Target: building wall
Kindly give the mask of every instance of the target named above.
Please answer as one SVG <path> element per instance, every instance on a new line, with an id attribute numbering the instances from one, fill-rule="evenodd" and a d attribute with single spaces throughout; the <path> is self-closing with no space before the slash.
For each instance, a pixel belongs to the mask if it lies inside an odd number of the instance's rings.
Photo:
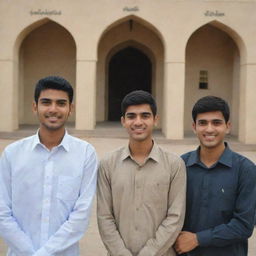
<path id="1" fill-rule="evenodd" d="M 159 113 L 161 116 L 162 108 L 161 101 L 162 103 L 163 79 L 163 67 L 164 55 L 162 42 L 158 36 L 149 28 L 141 24 L 139 20 L 133 18 L 132 30 L 130 30 L 129 19 L 126 20 L 107 31 L 102 37 L 99 44 L 98 53 L 97 76 L 97 115 L 97 121 L 102 121 L 106 120 L 107 113 L 106 112 L 108 101 L 107 103 L 108 87 L 108 65 L 111 58 L 114 54 L 125 47 L 132 46 L 142 51 L 146 55 L 147 55 L 151 62 L 153 67 L 152 82 L 152 92 L 154 96 L 159 103 Z"/>
<path id="2" fill-rule="evenodd" d="M 238 54 L 238 50 L 234 42 L 226 33 L 211 25 L 205 25 L 193 33 L 187 44 L 186 53 L 186 60 L 185 103 L 184 120 L 185 132 L 191 131 L 191 125 L 192 121 L 191 114 L 191 110 L 195 102 L 200 98 L 204 96 L 211 95 L 222 97 L 228 102 L 231 107 L 231 112 L 233 113 L 233 107 L 235 108 L 238 98 L 238 94 L 233 94 L 233 90 L 236 90 L 235 78 L 235 74 L 239 73 L 234 62 L 238 62 L 239 66 L 239 58 L 235 58 L 236 54 Z M 204 70 L 208 71 L 208 89 L 199 89 L 199 76 L 200 70 Z M 237 135 L 238 130 L 236 122 L 235 127 L 233 124 L 232 133 Z"/>
<path id="3" fill-rule="evenodd" d="M 20 72 L 22 76 L 22 80 L 20 80 L 19 93 L 19 102 L 23 102 L 23 106 L 20 107 L 19 124 L 37 124 L 37 119 L 33 114 L 31 110 L 33 99 L 33 95 L 35 84 L 38 80 L 40 78 L 51 75 L 57 75 L 65 77 L 74 87 L 75 91 L 76 61 L 76 47 L 73 39 L 69 33 L 61 26 L 54 22 L 48 22 L 32 31 L 23 41 L 20 50 L 21 54 L 20 59 Z M 74 116 L 72 116 L 69 121 L 74 121 Z"/>
<path id="4" fill-rule="evenodd" d="M 232 118 L 234 125 L 233 133 L 239 135 L 239 139 L 247 143 L 256 143 L 256 123 L 254 122 L 256 111 L 254 100 L 256 65 L 256 37 L 252 36 L 256 34 L 255 0 L 240 1 L 228 0 L 203 1 L 179 0 L 140 1 L 128 0 L 124 1 L 114 0 L 105 1 L 79 0 L 72 2 L 65 0 L 61 1 L 41 0 L 30 1 L 22 0 L 6 1 L 0 0 L 0 69 L 2 73 L 0 79 L 0 103 L 9 108 L 0 108 L 0 120 L 6 120 L 0 124 L 0 131 L 10 131 L 18 128 L 19 124 L 34 122 L 33 116 L 29 114 L 32 85 L 43 75 L 52 72 L 60 74 L 68 78 L 75 86 L 77 95 L 75 120 L 77 129 L 94 129 L 96 120 L 105 120 L 106 96 L 106 73 L 108 57 L 123 44 L 131 42 L 141 48 L 152 59 L 155 66 L 153 92 L 159 102 L 163 131 L 168 138 L 182 139 L 184 130 L 188 131 L 190 125 L 189 110 L 195 99 L 207 93 L 194 90 L 197 78 L 198 69 L 205 66 L 209 69 L 209 92 L 222 96 L 228 100 L 233 111 Z M 125 31 L 125 22 L 132 18 L 138 25 L 132 36 Z M 56 58 L 49 66 L 47 57 L 52 55 Z M 195 49 L 203 54 L 202 58 L 195 54 Z M 42 62 L 35 56 L 42 54 Z M 52 34 L 53 40 L 48 38 L 48 33 Z M 202 39 L 205 44 L 198 48 Z M 45 43 L 40 42 L 35 38 L 41 38 Z"/>

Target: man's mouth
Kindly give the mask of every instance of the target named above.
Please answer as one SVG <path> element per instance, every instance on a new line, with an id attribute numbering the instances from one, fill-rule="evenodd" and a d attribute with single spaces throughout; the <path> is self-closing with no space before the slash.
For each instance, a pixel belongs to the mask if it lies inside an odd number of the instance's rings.
<path id="1" fill-rule="evenodd" d="M 204 135 L 204 137 L 208 140 L 214 140 L 216 136 L 217 135 Z"/>
<path id="2" fill-rule="evenodd" d="M 46 116 L 46 117 L 49 121 L 53 121 L 53 122 L 58 120 L 60 118 L 56 116 Z"/>
<path id="3" fill-rule="evenodd" d="M 146 128 L 132 128 L 132 131 L 139 133 L 143 132 L 145 129 Z"/>

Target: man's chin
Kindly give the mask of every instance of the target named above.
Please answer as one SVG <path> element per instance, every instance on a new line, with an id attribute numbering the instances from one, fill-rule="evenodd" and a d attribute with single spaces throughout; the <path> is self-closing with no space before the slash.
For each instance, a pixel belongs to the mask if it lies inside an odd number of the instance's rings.
<path id="1" fill-rule="evenodd" d="M 139 141 L 137 142 L 145 141 L 147 138 L 148 137 L 144 135 L 146 134 L 134 134 L 130 137 L 135 141 Z"/>
<path id="2" fill-rule="evenodd" d="M 59 125 L 61 124 L 43 124 L 43 125 L 47 130 L 51 131 L 55 131 L 63 129 L 64 125 L 64 124 Z"/>

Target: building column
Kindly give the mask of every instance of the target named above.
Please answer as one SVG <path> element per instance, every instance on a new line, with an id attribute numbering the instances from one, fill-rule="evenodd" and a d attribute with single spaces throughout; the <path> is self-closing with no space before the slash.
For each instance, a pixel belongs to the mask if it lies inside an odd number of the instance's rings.
<path id="1" fill-rule="evenodd" d="M 17 103 L 17 96 L 16 85 L 14 79 L 14 62 L 11 60 L 0 60 L 0 68 L 1 72 L 0 81 L 0 101 L 2 106 L 0 109 L 0 131 L 10 132 L 13 131 L 18 128 L 18 122 L 17 109 L 15 108 Z"/>
<path id="2" fill-rule="evenodd" d="M 247 144 L 256 144 L 256 115 L 255 92 L 256 70 L 256 63 L 249 63 L 241 65 L 240 93 L 239 118 L 239 140 Z"/>
<path id="3" fill-rule="evenodd" d="M 183 139 L 184 135 L 184 103 L 185 75 L 185 62 L 165 62 L 165 72 L 164 89 L 163 96 L 164 94 L 163 113 L 164 118 L 163 123 L 163 132 L 167 139 Z"/>
<path id="4" fill-rule="evenodd" d="M 77 62 L 76 91 L 76 123 L 75 127 L 79 130 L 92 130 L 95 128 L 96 120 L 96 60 L 78 60 Z"/>

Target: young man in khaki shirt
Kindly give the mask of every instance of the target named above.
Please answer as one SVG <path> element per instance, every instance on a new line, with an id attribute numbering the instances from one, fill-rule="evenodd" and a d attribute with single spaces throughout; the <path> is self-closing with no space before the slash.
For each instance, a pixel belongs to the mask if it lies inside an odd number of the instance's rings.
<path id="1" fill-rule="evenodd" d="M 129 135 L 129 144 L 111 153 L 101 161 L 98 180 L 98 224 L 101 237 L 109 255 L 114 256 L 152 256 L 150 255 L 172 256 L 176 254 L 172 246 L 183 225 L 185 210 L 185 195 L 186 185 L 185 166 L 183 161 L 177 156 L 162 149 L 153 141 L 152 136 L 153 128 L 157 123 L 156 104 L 151 94 L 143 91 L 134 91 L 125 96 L 122 102 L 122 115 L 121 120 L 122 124 L 126 129 Z"/>

